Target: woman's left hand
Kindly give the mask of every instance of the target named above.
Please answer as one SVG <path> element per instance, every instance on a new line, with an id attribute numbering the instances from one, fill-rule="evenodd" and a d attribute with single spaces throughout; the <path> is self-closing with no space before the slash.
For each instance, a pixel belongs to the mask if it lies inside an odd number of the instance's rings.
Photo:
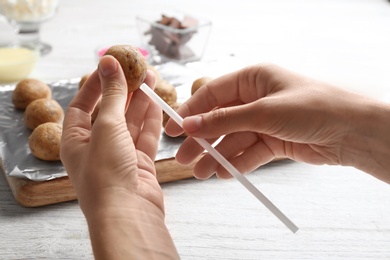
<path id="1" fill-rule="evenodd" d="M 128 96 L 125 78 L 119 63 L 112 56 L 106 56 L 101 59 L 98 70 L 91 75 L 69 106 L 65 117 L 61 149 L 61 159 L 74 186 L 82 209 L 86 215 L 95 213 L 97 208 L 101 210 L 107 207 L 126 207 L 134 198 L 148 201 L 164 212 L 162 191 L 156 179 L 156 174 L 154 163 L 161 131 L 161 110 L 140 90 L 130 93 L 131 101 L 125 113 L 125 107 Z M 91 126 L 91 114 L 101 95 L 102 94 L 101 106 L 97 118 Z M 154 86 L 155 80 L 153 73 L 148 72 L 146 79 L 147 85 Z"/>

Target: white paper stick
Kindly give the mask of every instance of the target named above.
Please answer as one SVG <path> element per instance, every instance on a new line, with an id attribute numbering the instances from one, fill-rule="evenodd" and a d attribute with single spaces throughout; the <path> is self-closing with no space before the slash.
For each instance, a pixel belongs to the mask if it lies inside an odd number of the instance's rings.
<path id="1" fill-rule="evenodd" d="M 215 159 L 234 177 L 266 207 L 282 222 L 294 233 L 298 231 L 298 227 L 288 218 L 263 194 L 243 175 L 228 161 L 210 144 L 204 139 L 196 137 L 192 137 Z M 183 122 L 183 118 L 179 115 L 148 86 L 144 82 L 140 88 L 143 92 L 163 109 L 178 125 L 182 127 Z"/>

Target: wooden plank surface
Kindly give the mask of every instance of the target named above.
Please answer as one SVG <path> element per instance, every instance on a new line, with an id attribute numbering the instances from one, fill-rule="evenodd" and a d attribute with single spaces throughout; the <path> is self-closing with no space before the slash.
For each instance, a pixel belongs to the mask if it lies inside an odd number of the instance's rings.
<path id="1" fill-rule="evenodd" d="M 245 60 L 240 64 L 229 62 L 218 68 L 211 63 L 200 71 L 212 76 L 225 71 L 231 71 L 231 66 L 240 66 L 265 62 L 271 62 L 374 97 L 390 101 L 389 83 L 390 51 L 390 3 L 386 0 L 324 0 L 314 1 L 292 0 L 203 1 L 199 0 L 143 1 L 115 0 L 111 1 L 68 0 L 60 2 L 59 13 L 52 19 L 41 26 L 41 39 L 53 46 L 53 53 L 41 58 L 32 76 L 51 82 L 61 79 L 78 77 L 96 68 L 96 60 L 93 55 L 96 47 L 109 41 L 124 39 L 137 43 L 138 37 L 135 16 L 160 12 L 172 8 L 213 19 L 213 26 L 205 57 L 206 61 L 219 60 L 228 54 Z M 193 178 L 161 184 L 165 205 L 166 223 L 182 260 L 217 259 L 231 260 L 244 259 L 329 259 L 334 260 L 357 259 L 390 259 L 390 190 L 389 186 L 351 167 L 329 166 L 316 166 L 288 161 L 280 161 L 261 167 L 248 175 L 249 180 L 301 228 L 295 235 L 291 233 L 235 180 L 221 180 L 216 178 L 200 181 Z M 76 200 L 42 207 L 23 207 L 15 201 L 7 182 L 0 174 L 0 259 L 93 259 L 87 223 Z"/>
<path id="2" fill-rule="evenodd" d="M 77 198 L 71 183 L 68 177 L 64 177 L 42 182 L 28 180 L 9 176 L 5 174 L 6 179 L 16 201 L 21 205 L 27 207 L 37 207 L 69 201 L 76 200 Z M 195 162 L 186 166 L 178 164 L 174 158 L 168 159 L 156 161 L 155 166 L 156 166 L 157 178 L 160 183 L 164 183 L 191 178 L 192 176 L 192 168 Z M 5 171 L 1 166 L 3 174 Z"/>

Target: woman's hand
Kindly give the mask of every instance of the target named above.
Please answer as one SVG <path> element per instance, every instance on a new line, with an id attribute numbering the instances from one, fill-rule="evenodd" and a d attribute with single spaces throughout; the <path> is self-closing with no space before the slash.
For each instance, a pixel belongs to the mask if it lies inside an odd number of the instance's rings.
<path id="1" fill-rule="evenodd" d="M 390 107 L 362 96 L 313 80 L 272 65 L 257 65 L 223 76 L 204 85 L 185 103 L 179 108 L 178 113 L 184 117 L 183 128 L 190 136 L 207 138 L 212 142 L 222 135 L 226 135 L 216 148 L 242 173 L 248 172 L 276 158 L 283 157 L 314 164 L 333 164 L 354 166 L 390 183 L 390 178 L 387 170 L 390 166 L 387 158 L 390 153 L 390 133 Z M 210 177 L 214 173 L 223 178 L 231 177 L 229 173 L 207 153 L 197 164 L 194 169 L 195 176 L 202 179 Z M 181 163 L 187 164 L 199 156 L 204 150 L 191 138 L 187 138 L 177 153 L 176 159 Z M 183 130 L 171 120 L 166 125 L 166 133 L 173 136 L 181 134 Z"/>
<path id="2" fill-rule="evenodd" d="M 125 78 L 119 64 L 111 57 L 104 57 L 99 64 L 99 71 L 94 72 L 68 107 L 64 122 L 64 126 L 61 150 L 61 158 L 74 185 L 83 210 L 88 213 L 89 208 L 94 208 L 96 203 L 100 207 L 113 205 L 115 203 L 126 205 L 127 196 L 136 196 L 153 204 L 163 212 L 164 208 L 161 189 L 155 177 L 154 161 L 156 154 L 161 128 L 161 111 L 149 98 L 140 91 L 134 92 L 128 108 L 125 114 L 125 106 L 127 98 L 127 91 Z M 101 107 L 96 121 L 91 125 L 91 114 L 101 93 L 102 95 Z M 155 77 L 149 73 L 145 81 L 149 86 L 154 86 Z M 105 206 L 107 196 L 110 200 Z"/>
<path id="3" fill-rule="evenodd" d="M 140 89 L 128 95 L 126 81 L 122 70 L 118 62 L 112 56 L 104 56 L 100 61 L 98 70 L 91 75 L 71 103 L 67 110 L 64 123 L 61 151 L 61 158 L 74 187 L 82 209 L 88 221 L 93 246 L 96 258 L 114 259 L 118 257 L 130 259 L 142 259 L 158 255 L 160 260 L 161 255 L 178 256 L 164 222 L 164 207 L 162 191 L 156 177 L 154 163 L 161 131 L 162 112 Z M 102 94 L 101 106 L 96 120 L 91 126 L 91 115 L 99 99 Z M 155 85 L 155 77 L 149 71 L 145 81 L 150 87 Z M 126 112 L 126 102 L 128 97 L 132 99 Z"/>

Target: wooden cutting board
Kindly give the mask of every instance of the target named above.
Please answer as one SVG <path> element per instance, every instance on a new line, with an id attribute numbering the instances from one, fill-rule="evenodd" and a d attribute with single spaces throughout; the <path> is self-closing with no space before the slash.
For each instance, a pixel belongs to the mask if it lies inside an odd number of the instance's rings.
<path id="1" fill-rule="evenodd" d="M 36 207 L 58 203 L 69 201 L 76 200 L 77 198 L 71 183 L 68 177 L 63 177 L 48 181 L 37 182 L 26 179 L 11 177 L 5 174 L 6 179 L 16 201 L 21 205 L 27 207 Z M 170 159 L 160 160 L 155 163 L 157 178 L 160 184 L 189 178 L 193 177 L 192 173 L 192 169 L 195 163 L 185 166 L 178 164 L 174 158 Z M 2 164 L 1 166 L 2 173 L 5 173 Z"/>
<path id="2" fill-rule="evenodd" d="M 4 174 L 15 199 L 19 203 L 23 206 L 28 207 L 35 207 L 58 203 L 77 199 L 69 178 L 65 177 L 55 179 L 48 181 L 35 181 L 8 176 L 5 171 L 0 158 L 0 169 Z M 194 163 L 188 166 L 184 166 L 177 163 L 174 158 L 168 158 L 170 159 L 158 160 L 155 164 L 159 183 L 163 183 L 190 178 L 192 177 L 192 170 Z M 61 100 L 61 105 L 65 108 L 77 90 L 79 81 L 77 80 L 66 80 L 53 83 L 52 88 L 53 97 L 55 97 L 57 101 Z M 12 93 L 11 90 L 4 90 L 1 102 L 2 108 L 13 105 L 10 102 Z M 16 113 L 11 115 L 14 116 L 14 120 L 22 118 L 21 113 Z"/>

